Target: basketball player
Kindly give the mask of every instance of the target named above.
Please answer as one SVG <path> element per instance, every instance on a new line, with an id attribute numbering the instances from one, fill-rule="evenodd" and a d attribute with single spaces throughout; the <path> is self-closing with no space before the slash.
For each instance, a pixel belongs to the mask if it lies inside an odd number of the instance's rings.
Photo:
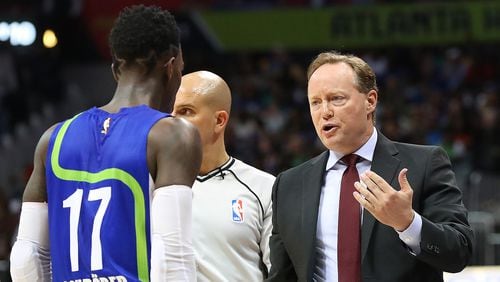
<path id="1" fill-rule="evenodd" d="M 94 107 L 52 127 L 43 134 L 35 151 L 34 170 L 25 189 L 18 236 L 11 253 L 11 274 L 14 281 L 172 281 L 195 281 L 194 255 L 191 243 L 191 187 L 199 169 L 201 158 L 201 146 L 198 130 L 187 122 L 158 111 L 161 105 L 172 105 L 180 83 L 183 62 L 178 29 L 174 18 L 168 11 L 140 5 L 123 9 L 112 29 L 109 40 L 113 58 L 112 70 L 117 83 L 115 94 L 109 103 L 99 108 Z"/>
<path id="2" fill-rule="evenodd" d="M 271 229 L 271 193 L 274 176 L 259 170 L 228 155 L 224 141 L 224 133 L 228 123 L 231 105 L 231 95 L 229 87 L 221 77 L 208 71 L 200 71 L 184 75 L 174 105 L 174 115 L 185 118 L 194 124 L 199 130 L 203 146 L 203 158 L 200 172 L 193 186 L 193 240 L 196 256 L 198 281 L 263 281 L 270 267 L 269 258 L 269 240 Z"/>

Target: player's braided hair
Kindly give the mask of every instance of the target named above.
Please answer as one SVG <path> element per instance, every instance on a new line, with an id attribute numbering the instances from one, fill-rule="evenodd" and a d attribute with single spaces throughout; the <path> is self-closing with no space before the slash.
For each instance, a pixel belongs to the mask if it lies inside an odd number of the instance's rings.
<path id="1" fill-rule="evenodd" d="M 171 55 L 176 56 L 180 46 L 180 36 L 178 27 L 174 18 L 168 11 L 155 6 L 134 5 L 123 9 L 114 24 L 109 38 L 109 42 L 115 70 L 123 64 L 143 63 L 147 68 L 147 72 L 151 71 L 158 58 L 167 52 L 172 51 Z"/>

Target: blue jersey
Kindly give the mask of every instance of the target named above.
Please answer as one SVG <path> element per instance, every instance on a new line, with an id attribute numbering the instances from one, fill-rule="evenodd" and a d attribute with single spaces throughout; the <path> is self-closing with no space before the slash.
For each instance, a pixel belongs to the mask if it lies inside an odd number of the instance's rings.
<path id="1" fill-rule="evenodd" d="M 97 278 L 108 278 L 104 281 L 149 281 L 150 243 L 150 177 L 147 160 L 147 136 L 152 126 L 160 119 L 168 115 L 143 105 L 129 108 L 123 108 L 117 113 L 109 113 L 97 108 L 90 109 L 58 125 L 51 136 L 46 163 L 47 194 L 49 209 L 49 224 L 53 281 L 92 281 Z"/>

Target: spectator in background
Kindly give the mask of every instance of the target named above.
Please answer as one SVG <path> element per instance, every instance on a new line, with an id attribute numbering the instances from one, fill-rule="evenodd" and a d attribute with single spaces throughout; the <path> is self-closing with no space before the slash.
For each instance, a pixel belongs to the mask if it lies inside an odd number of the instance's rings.
<path id="1" fill-rule="evenodd" d="M 475 145 L 473 153 L 473 163 L 475 168 L 488 173 L 496 174 L 500 174 L 500 143 L 498 137 L 500 134 L 500 104 L 498 96 L 498 92 L 491 89 L 491 90 L 481 94 L 479 101 L 477 104 L 478 122 L 475 126 L 474 138 Z"/>
<path id="2" fill-rule="evenodd" d="M 21 101 L 14 101 L 16 98 L 22 96 L 18 94 L 19 84 L 14 56 L 9 49 L 0 49 L 0 71 L 0 135 L 12 131 L 14 119 L 12 116 L 15 115 L 14 111 L 24 112 L 24 107 L 20 106 Z"/>
<path id="3" fill-rule="evenodd" d="M 13 232 L 15 228 L 15 222 L 14 218 L 11 214 L 9 207 L 9 200 L 6 196 L 4 192 L 5 191 L 4 187 L 0 187 L 0 222 L 3 222 L 0 226 L 0 261 L 4 261 L 4 260 L 8 259 L 10 251 L 11 243 Z"/>

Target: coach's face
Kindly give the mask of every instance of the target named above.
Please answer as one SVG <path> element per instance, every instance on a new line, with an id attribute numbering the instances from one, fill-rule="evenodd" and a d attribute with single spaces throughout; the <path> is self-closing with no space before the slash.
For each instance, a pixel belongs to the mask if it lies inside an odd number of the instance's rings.
<path id="1" fill-rule="evenodd" d="M 355 82 L 355 74 L 351 67 L 343 62 L 339 63 L 322 65 L 311 75 L 308 85 L 308 98 L 312 120 L 317 134 L 324 145 L 329 149 L 340 153 L 347 154 L 354 152 L 366 142 L 373 132 L 373 128 L 372 113 L 374 112 L 377 100 L 377 92 L 373 90 L 368 93 L 362 93 L 357 90 Z"/>

